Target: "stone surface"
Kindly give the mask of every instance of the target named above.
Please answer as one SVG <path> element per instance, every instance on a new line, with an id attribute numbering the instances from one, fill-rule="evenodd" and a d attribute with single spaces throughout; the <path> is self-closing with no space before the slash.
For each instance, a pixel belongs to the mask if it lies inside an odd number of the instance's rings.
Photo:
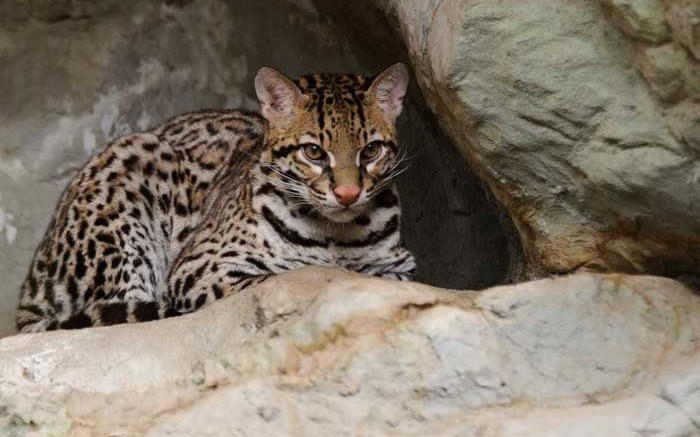
<path id="1" fill-rule="evenodd" d="M 399 59 L 391 52 L 372 64 L 362 61 L 345 36 L 331 25 L 309 1 L 272 0 L 263 2 L 236 0 L 159 1 L 139 0 L 74 1 L 10 0 L 0 2 L 0 93 L 4 99 L 0 109 L 0 278 L 0 337 L 14 332 L 13 320 L 19 287 L 62 188 L 85 160 L 112 139 L 129 132 L 148 128 L 180 113 L 207 108 L 257 108 L 251 83 L 258 67 L 272 65 L 293 76 L 317 71 L 375 73 Z M 430 283 L 457 288 L 481 288 L 509 280 L 512 266 L 518 264 L 518 246 L 507 240 L 499 219 L 498 210 L 448 139 L 439 131 L 420 101 L 413 97 L 402 121 L 402 141 L 421 164 L 408 170 L 400 188 L 408 204 L 403 225 L 407 242 L 419 259 L 419 278 Z M 421 95 L 414 83 L 412 95 Z"/>
<path id="2" fill-rule="evenodd" d="M 639 58 L 638 63 L 639 70 L 648 82 L 653 91 L 658 95 L 661 100 L 668 102 L 677 101 L 683 97 L 686 86 L 686 78 L 685 69 L 687 65 L 687 56 L 685 51 L 678 43 L 670 43 L 662 46 L 649 48 L 642 52 Z"/>
<path id="3" fill-rule="evenodd" d="M 217 302 L 191 315 L 145 324 L 17 336 L 0 340 L 0 435 L 103 436 L 107 435 L 192 436 L 328 435 L 543 436 L 631 436 L 651 432 L 661 436 L 700 436 L 700 383 L 700 299 L 672 280 L 651 277 L 578 275 L 474 292 L 451 292 L 422 285 L 379 280 L 330 269 L 308 268 L 268 280 L 262 285 Z"/>
<path id="4" fill-rule="evenodd" d="M 666 6 L 666 18 L 671 28 L 675 38 L 686 46 L 694 56 L 696 60 L 700 61 L 700 4 L 695 0 L 665 0 Z"/>
<path id="5" fill-rule="evenodd" d="M 672 103 L 685 105 L 685 112 L 662 103 L 637 70 L 634 61 L 635 46 L 607 20 L 601 3 L 589 1 L 511 1 L 493 2 L 484 0 L 434 1 L 374 1 L 396 23 L 409 51 L 421 88 L 441 124 L 513 219 L 532 268 L 550 272 L 568 272 L 580 269 L 656 273 L 669 275 L 700 274 L 700 162 L 697 158 L 695 116 L 698 101 L 680 94 Z M 665 79 L 664 84 L 684 80 L 677 77 Z M 673 68 L 669 65 L 658 65 L 658 72 Z"/>
<path id="6" fill-rule="evenodd" d="M 660 0 L 602 0 L 610 8 L 613 22 L 631 38 L 647 42 L 656 43 L 667 41 L 670 37 L 670 30 L 664 18 L 664 3 Z"/>
<path id="7" fill-rule="evenodd" d="M 673 135 L 685 142 L 693 149 L 700 151 L 700 105 L 689 101 L 685 101 L 674 106 L 666 111 L 666 121 Z"/>

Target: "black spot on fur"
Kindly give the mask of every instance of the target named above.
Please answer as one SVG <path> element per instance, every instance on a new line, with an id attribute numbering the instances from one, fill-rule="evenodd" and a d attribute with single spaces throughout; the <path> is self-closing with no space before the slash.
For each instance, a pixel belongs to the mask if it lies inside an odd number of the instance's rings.
<path id="1" fill-rule="evenodd" d="M 147 151 L 151 152 L 155 150 L 159 147 L 159 144 L 156 142 L 147 142 L 142 144 L 143 149 Z"/>
<path id="2" fill-rule="evenodd" d="M 50 262 L 48 266 L 48 276 L 50 277 L 54 277 L 55 273 L 56 275 L 57 267 L 57 261 L 55 260 L 51 262 Z"/>
<path id="3" fill-rule="evenodd" d="M 72 301 L 74 302 L 78 299 L 79 295 L 79 291 L 78 284 L 73 275 L 69 275 L 67 281 L 67 291 Z"/>
<path id="4" fill-rule="evenodd" d="M 95 241 L 91 239 L 90 241 L 89 239 L 87 250 L 88 248 L 87 256 L 88 254 L 88 258 L 93 259 L 95 258 L 96 254 L 96 246 Z"/>
<path id="5" fill-rule="evenodd" d="M 139 156 L 134 154 L 133 154 L 123 161 L 123 164 L 126 170 L 130 172 L 134 171 L 136 165 L 138 164 L 139 160 Z"/>
<path id="6" fill-rule="evenodd" d="M 155 320 L 159 319 L 159 310 L 157 302 L 139 302 L 134 309 L 133 315 L 138 321 L 142 322 Z"/>
<path id="7" fill-rule="evenodd" d="M 150 176 L 154 174 L 155 170 L 155 166 L 153 162 L 151 161 L 149 161 L 143 168 L 143 174 L 147 176 Z"/>
<path id="8" fill-rule="evenodd" d="M 370 224 L 371 220 L 365 215 L 362 215 L 357 217 L 352 221 L 356 224 L 361 226 L 365 226 L 369 224 Z"/>
<path id="9" fill-rule="evenodd" d="M 64 329 L 79 329 L 88 327 L 92 326 L 93 323 L 90 317 L 86 315 L 82 310 L 72 316 L 67 320 L 58 324 L 59 328 Z"/>
<path id="10" fill-rule="evenodd" d="M 75 273 L 78 279 L 80 279 L 85 276 L 86 270 L 87 272 L 87 267 L 85 263 L 85 259 L 83 254 L 81 250 L 77 250 L 76 253 L 76 260 Z"/>
<path id="11" fill-rule="evenodd" d="M 217 284 L 213 284 L 212 286 L 212 290 L 216 299 L 218 299 L 222 297 L 223 296 L 223 292 L 222 288 L 218 285 Z"/>
<path id="12" fill-rule="evenodd" d="M 182 242 L 187 238 L 191 231 L 190 227 L 186 226 L 185 226 L 178 235 L 176 239 L 180 242 Z"/>
<path id="13" fill-rule="evenodd" d="M 207 295 L 206 294 L 202 294 L 198 296 L 195 303 L 195 309 L 199 309 L 200 308 L 205 304 L 207 299 Z"/>
<path id="14" fill-rule="evenodd" d="M 100 311 L 100 319 L 104 325 L 111 325 L 123 323 L 127 322 L 128 308 L 126 302 L 116 302 L 114 303 L 105 304 Z"/>
<path id="15" fill-rule="evenodd" d="M 101 216 L 95 219 L 94 224 L 96 226 L 105 227 L 109 226 L 109 223 L 107 219 Z"/>
<path id="16" fill-rule="evenodd" d="M 139 187 L 139 192 L 145 199 L 147 201 L 148 205 L 153 205 L 154 199 L 154 197 L 152 193 L 145 185 L 141 184 Z"/>
<path id="17" fill-rule="evenodd" d="M 189 290 L 193 287 L 195 282 L 195 278 L 194 275 L 190 274 L 186 276 L 183 287 L 182 292 L 183 295 L 187 294 Z"/>
<path id="18" fill-rule="evenodd" d="M 253 265 L 259 269 L 263 272 L 269 272 L 269 268 L 261 261 L 255 258 L 251 257 L 246 257 L 245 261 Z"/>
<path id="19" fill-rule="evenodd" d="M 77 237 L 79 240 L 83 240 L 85 237 L 86 231 L 88 227 L 88 223 L 86 221 L 82 220 L 81 220 Z"/>
<path id="20" fill-rule="evenodd" d="M 164 318 L 167 318 L 179 316 L 180 314 L 176 309 L 171 306 L 168 306 L 165 311 L 164 314 Z"/>
<path id="21" fill-rule="evenodd" d="M 120 264 L 122 260 L 122 257 L 120 256 L 116 256 L 111 259 L 111 267 L 114 269 L 116 269 Z"/>
<path id="22" fill-rule="evenodd" d="M 188 213 L 186 206 L 179 202 L 178 201 L 175 205 L 176 213 L 177 215 L 182 216 L 186 216 Z"/>
<path id="23" fill-rule="evenodd" d="M 115 244 L 115 240 L 113 236 L 109 234 L 103 233 L 99 233 L 96 235 L 96 239 L 104 244 L 113 245 Z"/>
<path id="24" fill-rule="evenodd" d="M 97 287 L 104 285 L 105 281 L 105 272 L 107 268 L 107 262 L 103 259 L 104 260 L 100 260 L 96 268 L 96 272 L 94 280 L 94 286 Z"/>

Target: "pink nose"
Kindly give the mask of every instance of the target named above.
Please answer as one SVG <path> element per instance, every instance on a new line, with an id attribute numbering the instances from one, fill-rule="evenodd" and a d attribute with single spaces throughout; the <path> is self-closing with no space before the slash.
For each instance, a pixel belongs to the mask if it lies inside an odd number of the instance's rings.
<path id="1" fill-rule="evenodd" d="M 341 205 L 348 206 L 356 202 L 361 192 L 361 188 L 358 186 L 336 186 L 333 191 L 338 201 Z"/>

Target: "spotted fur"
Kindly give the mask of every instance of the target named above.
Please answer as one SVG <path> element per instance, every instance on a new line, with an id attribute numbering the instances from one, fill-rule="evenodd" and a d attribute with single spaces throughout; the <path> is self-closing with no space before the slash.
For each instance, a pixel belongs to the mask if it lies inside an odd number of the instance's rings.
<path id="1" fill-rule="evenodd" d="M 411 279 L 416 265 L 411 254 L 399 244 L 400 202 L 393 182 L 403 160 L 395 140 L 395 124 L 407 83 L 406 67 L 397 63 L 374 79 L 351 75 L 312 75 L 292 81 L 273 69 L 261 69 L 255 80 L 263 117 L 239 111 L 206 111 L 179 116 L 151 131 L 119 138 L 90 160 L 66 188 L 22 286 L 16 321 L 19 331 L 30 332 L 152 320 L 196 310 L 207 303 L 259 282 L 272 275 L 312 264 L 336 266 L 363 273 L 402 280 Z M 345 186 L 355 189 L 351 201 L 339 195 Z"/>

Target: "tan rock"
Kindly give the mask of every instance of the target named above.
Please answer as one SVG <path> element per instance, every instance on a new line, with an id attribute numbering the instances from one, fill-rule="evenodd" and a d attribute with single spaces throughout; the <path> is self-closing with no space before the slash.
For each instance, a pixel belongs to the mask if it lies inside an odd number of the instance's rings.
<path id="1" fill-rule="evenodd" d="M 611 11 L 611 17 L 613 22 L 628 36 L 636 40 L 654 43 L 661 43 L 670 40 L 670 31 L 664 19 L 664 5 L 661 0 L 603 0 L 603 2 Z"/>
<path id="2" fill-rule="evenodd" d="M 496 288 L 479 293 L 457 293 L 416 284 L 379 280 L 330 269 L 307 268 L 271 279 L 257 287 L 215 303 L 191 315 L 151 323 L 17 336 L 0 340 L 0 435 L 104 436 L 108 435 L 191 436 L 386 435 L 593 436 L 632 436 L 641 430 L 656 430 L 664 435 L 697 435 L 700 405 L 697 401 L 700 329 L 700 300 L 675 281 L 651 277 L 581 275 Z"/>
<path id="3" fill-rule="evenodd" d="M 689 70 L 690 66 L 686 52 L 678 43 L 670 43 L 662 46 L 649 48 L 642 51 L 637 59 L 637 64 L 640 71 L 647 81 L 652 89 L 659 97 L 662 101 L 669 102 L 677 101 L 685 97 L 686 84 L 686 80 L 689 75 Z"/>
<path id="4" fill-rule="evenodd" d="M 674 37 L 688 48 L 695 58 L 700 61 L 700 4 L 695 0 L 666 0 L 666 18 L 672 30 Z"/>
<path id="5" fill-rule="evenodd" d="M 666 113 L 666 119 L 672 134 L 696 150 L 700 151 L 700 105 L 689 100 L 686 100 L 668 109 Z"/>

